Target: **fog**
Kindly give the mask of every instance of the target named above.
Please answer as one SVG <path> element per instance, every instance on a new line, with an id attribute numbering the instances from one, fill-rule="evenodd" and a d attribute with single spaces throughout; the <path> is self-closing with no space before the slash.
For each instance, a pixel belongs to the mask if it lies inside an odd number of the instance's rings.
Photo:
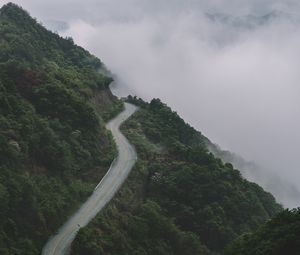
<path id="1" fill-rule="evenodd" d="M 127 91 L 148 100 L 154 97 L 160 98 L 174 109 L 188 122 L 221 147 L 239 154 L 248 161 L 255 161 L 262 173 L 248 171 L 244 174 L 251 180 L 257 181 L 274 194 L 280 202 L 289 207 L 300 206 L 300 171 L 298 161 L 300 157 L 300 70 L 300 2 L 291 0 L 234 0 L 230 1 L 220 0 L 185 0 L 85 0 L 54 0 L 50 1 L 32 0 L 15 1 L 44 23 L 64 36 L 72 36 L 76 43 L 86 48 L 101 59 L 117 77 L 117 91 Z"/>

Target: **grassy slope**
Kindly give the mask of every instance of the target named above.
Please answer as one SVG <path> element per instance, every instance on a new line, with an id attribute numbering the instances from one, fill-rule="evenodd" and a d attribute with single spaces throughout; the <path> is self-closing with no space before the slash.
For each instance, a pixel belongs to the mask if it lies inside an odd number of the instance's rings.
<path id="1" fill-rule="evenodd" d="M 116 98 L 112 96 L 108 86 L 112 79 L 97 72 L 104 67 L 100 60 L 96 58 L 80 47 L 76 46 L 71 39 L 65 39 L 48 31 L 34 20 L 26 11 L 13 4 L 7 4 L 0 9 L 0 254 L 40 254 L 42 247 L 51 234 L 66 220 L 68 216 L 88 195 L 106 170 L 116 153 L 115 147 L 110 135 L 105 129 L 103 119 L 114 114 L 123 107 Z"/>
<path id="2" fill-rule="evenodd" d="M 269 218 L 282 209 L 275 201 L 271 194 L 264 192 L 258 185 L 249 182 L 242 178 L 238 170 L 233 169 L 231 164 L 224 164 L 206 150 L 206 138 L 187 124 L 175 113 L 169 108 L 158 100 L 153 100 L 150 105 L 138 100 L 131 100 L 143 107 L 123 127 L 124 132 L 137 149 L 139 160 L 126 183 L 114 199 L 87 228 L 81 230 L 73 246 L 72 254 L 77 255 L 89 254 L 93 255 L 104 254 L 209 254 L 221 252 L 224 246 L 241 234 L 255 229 Z"/>

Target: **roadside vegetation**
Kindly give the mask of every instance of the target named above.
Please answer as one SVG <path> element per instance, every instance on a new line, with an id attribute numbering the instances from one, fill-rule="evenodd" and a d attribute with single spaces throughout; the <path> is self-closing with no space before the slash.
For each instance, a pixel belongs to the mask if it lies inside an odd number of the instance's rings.
<path id="1" fill-rule="evenodd" d="M 72 38 L 64 39 L 57 35 L 48 31 L 21 8 L 13 4 L 7 4 L 0 9 L 0 254 L 27 255 L 40 254 L 43 246 L 47 240 L 90 193 L 106 171 L 116 154 L 116 149 L 111 136 L 104 127 L 104 121 L 122 109 L 122 102 L 118 101 L 110 92 L 108 86 L 112 79 L 100 73 L 100 69 L 105 69 L 101 61 L 73 43 Z"/>
<path id="2" fill-rule="evenodd" d="M 122 130 L 137 149 L 139 160 L 122 189 L 113 200 L 88 227 L 80 230 L 72 249 L 72 255 L 128 254 L 220 254 L 226 245 L 242 234 L 256 229 L 270 218 L 283 209 L 276 203 L 272 195 L 264 191 L 261 187 L 242 178 L 239 171 L 233 168 L 231 164 L 225 163 L 207 151 L 207 138 L 186 123 L 174 112 L 158 99 L 154 99 L 148 104 L 140 99 L 129 97 L 128 101 L 140 106 L 140 110 L 123 125 Z"/>
<path id="3" fill-rule="evenodd" d="M 25 11 L 16 5 L 7 3 L 0 10 L 0 255 L 30 255 L 41 254 L 41 249 L 48 239 L 68 217 L 84 201 L 107 170 L 117 151 L 111 135 L 104 127 L 105 122 L 117 115 L 123 108 L 123 103 L 111 94 L 108 86 L 112 80 L 101 61 L 80 47 L 76 46 L 71 38 L 64 39 L 48 31 Z M 208 149 L 208 139 L 186 123 L 166 105 L 156 98 L 149 103 L 135 97 L 129 97 L 128 101 L 141 107 L 123 126 L 122 130 L 137 150 L 139 159 L 128 179 L 111 203 L 85 228 L 80 231 L 72 247 L 72 255 L 120 254 L 124 255 L 219 254 L 223 252 L 227 255 L 252 254 L 296 254 L 299 250 L 299 210 L 283 210 L 273 197 L 259 186 L 244 179 L 238 170 L 214 156 Z"/>

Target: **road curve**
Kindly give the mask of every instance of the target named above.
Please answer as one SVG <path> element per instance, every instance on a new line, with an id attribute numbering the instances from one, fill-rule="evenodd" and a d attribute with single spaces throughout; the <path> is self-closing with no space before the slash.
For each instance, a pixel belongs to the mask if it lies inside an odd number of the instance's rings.
<path id="1" fill-rule="evenodd" d="M 120 125 L 136 111 L 137 107 L 131 104 L 125 103 L 125 110 L 107 124 L 106 126 L 112 133 L 118 148 L 118 156 L 114 161 L 106 174 L 97 186 L 92 194 L 88 199 L 74 215 L 60 228 L 55 236 L 51 237 L 43 249 L 42 255 L 64 255 L 68 253 L 72 242 L 74 240 L 77 233 L 80 228 L 86 226 L 107 203 L 109 202 L 125 180 L 137 159 L 137 155 L 133 147 L 122 134 L 119 129 Z"/>

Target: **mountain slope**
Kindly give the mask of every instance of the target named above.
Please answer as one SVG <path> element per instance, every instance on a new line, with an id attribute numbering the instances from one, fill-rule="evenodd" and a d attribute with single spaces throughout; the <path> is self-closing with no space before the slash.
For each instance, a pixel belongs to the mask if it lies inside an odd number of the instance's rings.
<path id="1" fill-rule="evenodd" d="M 58 231 L 55 236 L 51 237 L 43 249 L 42 255 L 61 255 L 67 253 L 64 251 L 68 250 L 77 234 L 79 229 L 87 225 L 112 198 L 126 179 L 136 161 L 137 157 L 135 150 L 119 130 L 120 125 L 136 111 L 136 106 L 126 103 L 124 111 L 120 113 L 117 117 L 108 122 L 106 126 L 111 132 L 118 148 L 118 155 L 113 162 L 105 175 L 101 180 L 89 198 L 83 203 L 78 211 L 72 215 Z"/>
<path id="2" fill-rule="evenodd" d="M 122 108 L 122 104 L 111 93 L 108 86 L 112 79 L 100 73 L 105 73 L 105 68 L 99 60 L 80 47 L 76 46 L 71 39 L 64 39 L 57 35 L 48 31 L 34 20 L 25 10 L 13 4 L 7 4 L 0 9 L 0 202 L 0 254 L 40 254 L 41 248 L 49 237 L 67 217 L 89 194 L 108 168 L 115 155 L 116 150 L 109 132 L 105 130 L 103 118 L 107 119 Z"/>
<path id="3" fill-rule="evenodd" d="M 115 146 L 103 123 L 122 109 L 123 104 L 112 95 L 108 87 L 111 80 L 101 61 L 73 43 L 71 38 L 64 39 L 48 31 L 21 8 L 13 4 L 7 4 L 0 9 L 0 254 L 39 254 L 46 241 L 93 190 L 96 183 L 105 173 L 116 154 Z M 142 109 L 123 126 L 123 130 L 137 149 L 139 160 L 137 165 L 124 186 L 113 201 L 88 227 L 82 230 L 73 246 L 72 254 L 219 254 L 227 244 L 243 233 L 255 230 L 272 216 L 283 209 L 275 201 L 271 194 L 265 192 L 257 185 L 242 178 L 238 170 L 233 169 L 231 164 L 225 163 L 208 152 L 207 139 L 187 124 L 168 107 L 156 99 L 149 104 L 135 98 L 128 98 Z"/>
<path id="4" fill-rule="evenodd" d="M 242 236 L 233 242 L 226 250 L 226 255 L 282 255 L 284 254 L 295 255 L 299 254 L 300 248 L 300 208 L 296 209 L 286 210 L 282 212 L 262 226 L 258 230 L 251 234 L 246 234 Z"/>
<path id="5" fill-rule="evenodd" d="M 234 169 L 231 164 L 225 164 L 219 159 L 214 157 L 207 149 L 207 139 L 187 124 L 175 113 L 168 107 L 157 99 L 152 100 L 149 104 L 135 98 L 129 98 L 129 101 L 138 104 L 141 108 L 122 128 L 129 139 L 136 147 L 139 159 L 138 164 L 132 172 L 125 186 L 109 206 L 86 228 L 81 230 L 73 246 L 72 254 L 200 254 L 220 253 L 227 244 L 243 233 L 254 230 L 272 216 L 283 209 L 277 204 L 271 194 L 265 192 L 261 187 L 242 178 L 239 171 Z"/>

